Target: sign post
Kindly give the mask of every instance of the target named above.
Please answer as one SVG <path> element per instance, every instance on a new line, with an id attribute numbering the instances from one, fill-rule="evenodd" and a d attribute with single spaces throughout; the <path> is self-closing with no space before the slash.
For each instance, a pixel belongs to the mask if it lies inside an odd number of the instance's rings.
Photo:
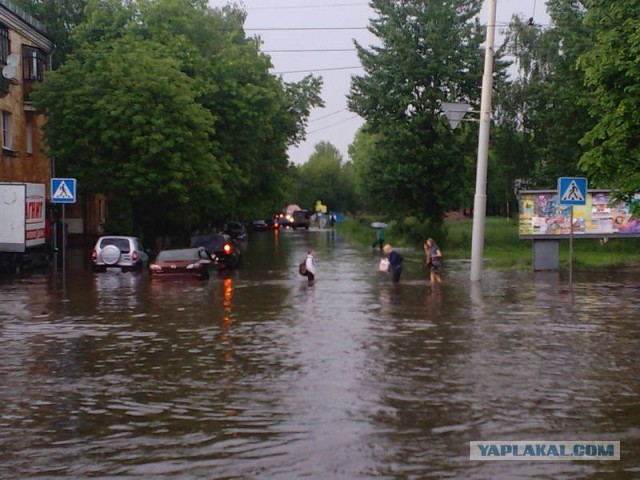
<path id="1" fill-rule="evenodd" d="M 76 203 L 76 179 L 72 178 L 51 178 L 51 199 L 52 203 L 62 203 L 62 251 L 63 287 L 66 283 L 66 246 L 67 237 L 65 203 Z"/>
<path id="2" fill-rule="evenodd" d="M 573 243 L 573 234 L 574 226 L 573 205 L 586 205 L 587 191 L 587 187 L 588 183 L 586 178 L 576 177 L 558 177 L 558 199 L 560 205 L 570 205 L 570 211 L 569 246 L 569 283 L 572 288 Z"/>

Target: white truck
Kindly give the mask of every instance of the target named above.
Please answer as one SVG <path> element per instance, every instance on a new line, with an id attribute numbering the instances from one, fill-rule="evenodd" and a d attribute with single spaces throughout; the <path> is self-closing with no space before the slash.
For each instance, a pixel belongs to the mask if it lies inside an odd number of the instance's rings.
<path id="1" fill-rule="evenodd" d="M 46 244 L 46 190 L 44 184 L 30 183 L 0 183 L 0 271 L 14 272 L 20 270 L 27 264 L 33 264 L 48 260 L 48 250 Z"/>

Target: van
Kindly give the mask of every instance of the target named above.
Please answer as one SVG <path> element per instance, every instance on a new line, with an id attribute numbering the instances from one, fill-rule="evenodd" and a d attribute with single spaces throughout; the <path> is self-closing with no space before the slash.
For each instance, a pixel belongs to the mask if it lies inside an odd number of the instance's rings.
<path id="1" fill-rule="evenodd" d="M 298 210 L 293 212 L 292 216 L 293 218 L 291 225 L 292 229 L 302 228 L 309 229 L 310 219 L 311 215 L 308 210 Z"/>

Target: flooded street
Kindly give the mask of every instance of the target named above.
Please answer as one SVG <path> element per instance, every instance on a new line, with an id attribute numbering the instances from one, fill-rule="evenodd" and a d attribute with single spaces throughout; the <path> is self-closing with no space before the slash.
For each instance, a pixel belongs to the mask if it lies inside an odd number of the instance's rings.
<path id="1" fill-rule="evenodd" d="M 468 262 L 446 261 L 442 287 L 430 288 L 422 255 L 406 251 L 402 283 L 394 288 L 388 276 L 376 272 L 377 253 L 350 243 L 332 231 L 260 232 L 246 240 L 243 268 L 205 281 L 150 281 L 146 273 L 91 273 L 88 251 L 70 251 L 65 286 L 59 276 L 35 272 L 20 278 L 0 277 L 0 478 L 97 479 L 486 479 L 639 479 L 640 471 L 640 271 L 574 271 L 572 293 L 565 273 L 486 272 L 481 286 L 470 286 Z M 596 462 L 469 461 L 469 440 L 604 440 L 621 442 L 621 460 Z M 296 270 L 310 246 L 316 251 L 316 283 L 310 288 Z"/>

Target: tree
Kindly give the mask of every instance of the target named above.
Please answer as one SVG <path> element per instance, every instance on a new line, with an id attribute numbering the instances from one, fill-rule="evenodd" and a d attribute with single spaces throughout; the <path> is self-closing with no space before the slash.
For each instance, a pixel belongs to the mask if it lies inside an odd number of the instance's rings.
<path id="1" fill-rule="evenodd" d="M 481 2 L 473 0 L 455 0 L 444 2 L 417 0 L 399 2 L 392 0 L 373 0 L 372 5 L 379 16 L 371 22 L 370 29 L 379 39 L 382 46 L 367 49 L 357 44 L 358 53 L 366 75 L 353 77 L 349 101 L 350 108 L 366 119 L 366 131 L 376 136 L 376 150 L 369 161 L 366 188 L 385 211 L 416 216 L 440 224 L 447 209 L 469 194 L 469 174 L 464 161 L 472 154 L 476 144 L 463 132 L 469 128 L 465 125 L 453 132 L 441 115 L 441 101 L 477 102 L 482 66 L 482 53 L 479 47 L 483 37 L 477 18 Z"/>
<path id="2" fill-rule="evenodd" d="M 321 80 L 311 76 L 298 83 L 289 84 L 268 73 L 271 64 L 269 57 L 261 53 L 259 39 L 246 38 L 243 30 L 244 12 L 232 7 L 215 10 L 196 0 L 141 0 L 124 4 L 116 0 L 88 0 L 84 22 L 74 29 L 72 37 L 73 53 L 57 71 L 51 72 L 34 97 L 40 108 L 51 117 L 45 129 L 46 140 L 61 170 L 84 180 L 80 184 L 90 192 L 112 193 L 130 200 L 140 221 L 155 224 L 155 228 L 167 233 L 177 226 L 206 225 L 228 217 L 247 218 L 272 207 L 283 198 L 288 163 L 286 149 L 301 138 L 310 109 L 320 103 Z"/>
<path id="3" fill-rule="evenodd" d="M 376 136 L 360 128 L 356 134 L 353 143 L 349 144 L 348 152 L 351 162 L 351 167 L 353 178 L 354 190 L 357 198 L 356 204 L 368 210 L 383 211 L 382 205 L 377 205 L 372 191 L 373 181 L 370 180 L 372 164 L 372 159 L 376 152 Z"/>
<path id="4" fill-rule="evenodd" d="M 582 24 L 585 12 L 579 0 L 549 0 L 546 5 L 553 24 L 549 29 L 532 25 L 518 17 L 514 17 L 510 24 L 503 52 L 514 57 L 518 77 L 496 94 L 497 125 L 511 131 L 518 131 L 524 135 L 511 136 L 524 154 L 520 161 L 519 175 L 525 174 L 527 179 L 544 188 L 554 187 L 558 177 L 578 175 L 582 173 L 577 163 L 584 152 L 579 141 L 592 125 L 583 102 L 585 95 L 582 72 L 577 69 L 577 59 L 588 47 L 590 40 L 589 30 Z"/>
<path id="5" fill-rule="evenodd" d="M 321 142 L 315 145 L 314 152 L 306 163 L 299 167 L 298 179 L 293 200 L 306 208 L 312 209 L 318 199 L 333 211 L 342 211 L 352 209 L 353 199 L 353 188 L 352 177 L 345 167 L 342 156 L 338 149 L 329 142 Z"/>
<path id="6" fill-rule="evenodd" d="M 592 47 L 579 58 L 579 66 L 584 72 L 586 84 L 590 94 L 587 98 L 589 112 L 597 123 L 585 135 L 581 142 L 588 150 L 582 157 L 580 164 L 588 174 L 593 185 L 618 189 L 625 196 L 640 191 L 640 65 L 637 60 L 640 56 L 640 11 L 635 0 L 621 0 L 599 1 L 587 1 L 588 13 L 585 20 L 586 26 L 594 31 L 595 39 Z"/>
<path id="7" fill-rule="evenodd" d="M 138 224 L 144 224 L 172 213 L 176 221 L 181 218 L 197 221 L 192 205 L 214 203 L 222 197 L 224 164 L 211 155 L 209 138 L 213 134 L 211 113 L 196 102 L 197 91 L 194 81 L 179 70 L 179 63 L 166 56 L 162 46 L 150 41 L 134 41 L 125 38 L 106 44 L 96 44 L 93 51 L 77 55 L 48 76 L 47 80 L 33 95 L 37 103 L 50 118 L 44 128 L 51 156 L 58 161 L 59 171 L 77 177 L 85 193 L 109 192 L 138 204 L 155 206 L 137 217 Z"/>
<path id="8" fill-rule="evenodd" d="M 75 28 L 84 21 L 84 10 L 87 0 L 12 0 L 12 2 L 23 9 L 28 13 L 32 15 L 45 26 L 47 35 L 51 37 L 55 44 L 55 48 L 53 52 L 53 67 L 56 68 L 65 60 L 68 54 L 72 52 L 71 36 Z"/>

